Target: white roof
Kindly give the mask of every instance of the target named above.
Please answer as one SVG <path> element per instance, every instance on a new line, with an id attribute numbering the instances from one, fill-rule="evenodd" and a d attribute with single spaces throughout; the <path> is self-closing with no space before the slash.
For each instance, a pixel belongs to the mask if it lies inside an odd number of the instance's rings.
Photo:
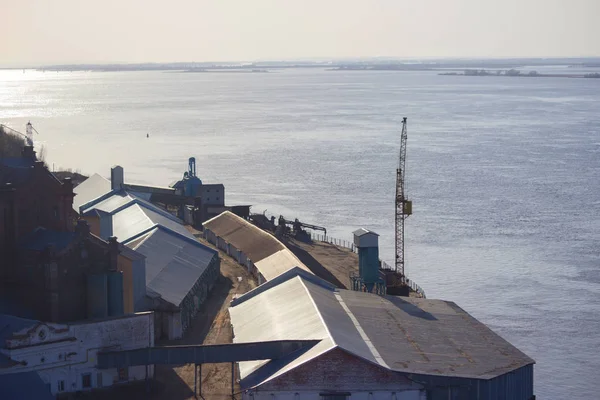
<path id="1" fill-rule="evenodd" d="M 96 173 L 75 187 L 73 191 L 76 195 L 73 201 L 73 209 L 79 213 L 79 207 L 111 191 L 111 185 L 110 181 Z"/>
<path id="2" fill-rule="evenodd" d="M 232 301 L 229 311 L 234 332 L 234 343 L 282 340 L 319 340 L 318 344 L 281 359 L 240 363 L 241 386 L 244 390 L 259 386 L 335 348 L 342 350 L 366 362 L 387 370 L 406 373 L 488 380 L 535 362 L 452 302 L 437 300 L 389 296 L 339 289 L 321 279 L 298 268 L 294 268 Z"/>
<path id="3" fill-rule="evenodd" d="M 312 273 L 288 248 L 277 252 L 269 256 L 254 264 L 258 270 L 266 280 L 270 280 L 295 267 L 298 267 L 310 273 Z"/>

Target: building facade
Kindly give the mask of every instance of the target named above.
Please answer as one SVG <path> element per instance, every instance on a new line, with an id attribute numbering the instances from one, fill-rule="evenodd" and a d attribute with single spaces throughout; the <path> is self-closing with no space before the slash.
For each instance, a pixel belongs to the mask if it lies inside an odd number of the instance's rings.
<path id="1" fill-rule="evenodd" d="M 25 146 L 20 158 L 0 159 L 0 258 L 4 260 L 0 268 L 0 279 L 11 279 L 15 270 L 16 248 L 21 239 L 39 226 L 58 232 L 73 232 L 76 216 L 71 206 L 74 195 L 73 188 L 70 178 L 61 183 L 46 167 L 43 162 L 37 160 L 32 146 Z"/>
<path id="2" fill-rule="evenodd" d="M 149 312 L 112 318 L 69 324 L 54 324 L 0 315 L 0 325 L 3 331 L 0 336 L 4 341 L 0 350 L 0 375 L 9 374 L 37 373 L 45 384 L 48 391 L 55 395 L 77 392 L 85 392 L 154 377 L 154 366 L 140 366 L 117 369 L 100 370 L 96 368 L 97 352 L 124 350 L 152 347 L 154 343 L 153 314 Z"/>

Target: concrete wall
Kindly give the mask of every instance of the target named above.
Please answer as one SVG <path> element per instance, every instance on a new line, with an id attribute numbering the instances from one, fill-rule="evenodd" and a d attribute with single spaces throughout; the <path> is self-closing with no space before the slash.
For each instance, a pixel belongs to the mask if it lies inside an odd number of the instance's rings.
<path id="1" fill-rule="evenodd" d="M 206 205 L 215 206 L 223 206 L 225 203 L 225 190 L 224 185 L 220 184 L 203 184 L 201 187 L 201 194 L 202 204 Z"/>
<path id="2" fill-rule="evenodd" d="M 250 392 L 243 395 L 243 399 L 292 399 L 291 394 L 298 393 L 300 399 L 319 399 L 319 393 L 328 392 L 351 392 L 351 399 L 388 399 L 417 400 L 424 399 L 425 393 L 421 386 L 412 382 L 404 375 L 364 361 L 339 349 L 335 349 L 286 373 L 258 387 L 253 398 Z"/>
<path id="3" fill-rule="evenodd" d="M 118 268 L 123 274 L 123 295 L 124 313 L 126 314 L 133 313 L 135 308 L 134 306 L 133 283 L 133 269 L 132 260 L 127 258 L 122 255 L 118 255 Z"/>
<path id="4" fill-rule="evenodd" d="M 81 218 L 87 222 L 90 228 L 90 232 L 99 237 L 101 237 L 101 233 L 100 218 L 96 215 L 92 215 L 94 216 L 85 216 Z"/>
<path id="5" fill-rule="evenodd" d="M 381 391 L 356 391 L 350 392 L 350 396 L 347 397 L 348 400 L 426 400 L 426 396 L 425 392 L 418 390 L 408 390 L 399 392 Z M 242 400 L 321 400 L 322 391 L 315 390 L 311 391 L 289 391 L 267 392 L 258 392 L 251 395 L 246 393 L 242 394 Z"/>
<path id="6" fill-rule="evenodd" d="M 98 387 L 106 387 L 115 384 L 144 379 L 146 375 L 146 366 L 131 367 L 125 371 L 126 380 L 119 379 L 119 373 L 116 369 L 98 370 L 96 366 L 97 352 L 104 350 L 125 350 L 154 346 L 154 337 L 153 314 L 148 312 L 97 321 L 66 325 L 43 323 L 21 332 L 16 332 L 12 339 L 6 340 L 6 347 L 0 351 L 15 360 L 27 363 L 7 369 L 3 369 L 1 373 L 36 371 L 45 383 L 49 385 L 53 394 L 61 392 L 61 386 L 64 386 L 64 392 L 88 391 Z M 87 388 L 83 387 L 83 378 L 84 374 L 90 374 L 91 387 Z M 154 369 L 151 365 L 148 370 L 149 377 L 153 376 Z"/>
<path id="7" fill-rule="evenodd" d="M 119 271 L 123 272 L 123 292 L 124 310 L 125 314 L 143 311 L 145 307 L 144 297 L 146 293 L 145 272 L 145 260 L 143 259 L 132 260 L 121 254 L 118 257 L 118 267 Z"/>

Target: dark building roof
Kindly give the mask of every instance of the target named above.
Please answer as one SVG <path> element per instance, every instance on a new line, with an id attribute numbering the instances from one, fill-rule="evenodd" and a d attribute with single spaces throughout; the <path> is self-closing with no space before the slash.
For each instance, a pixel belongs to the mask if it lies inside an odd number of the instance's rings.
<path id="1" fill-rule="evenodd" d="M 38 228 L 30 234 L 23 238 L 19 246 L 21 249 L 37 251 L 42 251 L 48 247 L 52 246 L 57 253 L 65 249 L 66 249 L 76 236 L 76 232 L 65 232 L 49 230 L 44 228 Z"/>
<path id="2" fill-rule="evenodd" d="M 338 289 L 317 277 L 295 268 L 262 285 L 232 302 L 230 312 L 234 333 L 234 342 L 251 342 L 271 340 L 321 340 L 318 344 L 290 359 L 240 363 L 243 388 L 254 387 L 283 374 L 335 348 L 339 348 L 357 357 L 386 369 L 399 372 L 424 375 L 489 380 L 535 362 L 451 301 L 389 296 Z"/>
<path id="3" fill-rule="evenodd" d="M 256 226 L 228 211 L 226 211 L 207 221 L 203 224 L 204 228 L 211 230 L 213 233 L 222 238 L 227 242 L 232 244 L 236 249 L 240 250 L 255 263 L 282 250 L 286 247 L 274 237 Z"/>
<path id="4" fill-rule="evenodd" d="M 195 239 L 188 238 L 166 228 L 159 226 L 144 236 L 142 240 L 134 240 L 135 246 L 135 251 L 146 256 L 146 287 L 161 295 L 163 299 L 174 305 L 179 306 L 209 265 L 219 255 L 216 251 L 202 244 Z"/>

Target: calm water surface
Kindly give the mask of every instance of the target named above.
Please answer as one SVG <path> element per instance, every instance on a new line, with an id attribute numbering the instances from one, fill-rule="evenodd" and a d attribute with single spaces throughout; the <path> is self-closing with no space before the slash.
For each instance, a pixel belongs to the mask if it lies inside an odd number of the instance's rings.
<path id="1" fill-rule="evenodd" d="M 453 300 L 536 360 L 536 394 L 543 399 L 600 399 L 600 143 L 600 80 L 571 79 L 439 76 L 428 72 L 337 72 L 292 70 L 266 74 L 132 72 L 128 73 L 55 73 L 0 71 L 0 122 L 22 129 L 29 118 L 40 133 L 36 145 L 45 144 L 49 164 L 108 176 L 110 165 L 122 164 L 128 181 L 167 184 L 183 175 L 189 156 L 196 156 L 200 177 L 206 182 L 224 182 L 228 204 L 253 204 L 255 210 L 326 226 L 333 236 L 350 239 L 350 232 L 361 225 L 380 233 L 381 255 L 390 264 L 393 260 L 394 187 L 401 118 L 407 115 L 409 123 L 407 189 L 415 209 L 407 224 L 407 274 L 427 290 L 428 297 Z"/>

